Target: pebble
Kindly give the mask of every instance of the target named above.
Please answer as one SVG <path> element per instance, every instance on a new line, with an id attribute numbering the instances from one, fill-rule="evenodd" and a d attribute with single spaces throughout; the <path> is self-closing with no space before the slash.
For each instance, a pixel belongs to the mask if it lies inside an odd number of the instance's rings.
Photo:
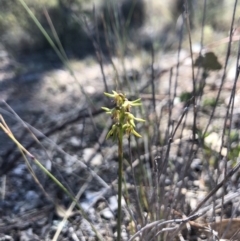
<path id="1" fill-rule="evenodd" d="M 32 190 L 31 190 L 27 191 L 27 192 L 25 196 L 26 201 L 31 201 L 31 202 L 39 200 L 40 197 L 38 193 Z"/>
<path id="2" fill-rule="evenodd" d="M 85 194 L 85 198 L 84 201 L 81 202 L 81 206 L 84 210 L 89 212 L 89 208 L 93 206 L 96 202 L 102 198 L 102 194 L 104 190 L 101 190 L 97 192 L 93 191 L 86 190 L 84 194 Z"/>
<path id="3" fill-rule="evenodd" d="M 83 152 L 83 157 L 86 162 L 90 161 L 93 166 L 100 166 L 102 164 L 103 160 L 103 158 L 101 154 L 100 153 L 96 153 L 96 150 L 93 148 L 85 148 Z"/>
<path id="4" fill-rule="evenodd" d="M 195 160 L 194 158 L 190 166 L 192 170 L 196 171 L 197 172 L 201 172 L 202 168 L 202 161 L 200 159 L 196 158 Z"/>
<path id="5" fill-rule="evenodd" d="M 73 146 L 74 147 L 80 147 L 81 143 L 81 142 L 80 138 L 76 137 L 77 136 L 72 136 L 69 140 L 69 144 Z"/>
<path id="6" fill-rule="evenodd" d="M 100 212 L 100 215 L 104 218 L 108 220 L 113 219 L 114 219 L 114 214 L 108 207 L 104 209 Z"/>
<path id="7" fill-rule="evenodd" d="M 12 174 L 17 175 L 15 176 L 20 176 L 24 175 L 27 170 L 27 169 L 25 164 L 18 164 L 20 165 L 16 166 L 17 167 L 13 169 Z"/>

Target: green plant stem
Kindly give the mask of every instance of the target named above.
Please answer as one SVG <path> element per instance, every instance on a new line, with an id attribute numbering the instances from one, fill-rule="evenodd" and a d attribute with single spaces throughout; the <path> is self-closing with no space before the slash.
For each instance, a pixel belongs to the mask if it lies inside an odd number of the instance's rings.
<path id="1" fill-rule="evenodd" d="M 119 128 L 118 143 L 118 155 L 119 163 L 118 180 L 118 211 L 117 228 L 117 241 L 120 241 L 121 239 L 121 206 L 122 189 L 122 185 L 123 167 L 123 129 L 121 123 Z"/>

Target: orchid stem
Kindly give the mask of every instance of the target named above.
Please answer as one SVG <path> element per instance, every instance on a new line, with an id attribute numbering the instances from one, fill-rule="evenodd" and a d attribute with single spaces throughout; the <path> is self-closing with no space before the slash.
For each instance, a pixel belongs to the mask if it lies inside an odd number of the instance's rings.
<path id="1" fill-rule="evenodd" d="M 122 197 L 122 184 L 123 166 L 123 129 L 121 124 L 119 128 L 118 145 L 118 155 L 119 163 L 118 180 L 118 210 L 117 227 L 117 241 L 120 241 L 121 239 L 121 215 L 122 207 L 121 203 Z"/>

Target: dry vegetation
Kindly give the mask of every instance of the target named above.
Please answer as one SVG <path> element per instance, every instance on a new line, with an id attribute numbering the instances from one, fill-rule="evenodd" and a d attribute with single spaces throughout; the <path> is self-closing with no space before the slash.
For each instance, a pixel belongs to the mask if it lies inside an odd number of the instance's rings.
<path id="1" fill-rule="evenodd" d="M 116 144 L 105 138 L 112 122 L 105 115 L 102 106 L 112 107 L 112 103 L 104 97 L 103 92 L 114 90 L 125 93 L 131 100 L 140 97 L 144 105 L 133 114 L 147 121 L 135 127 L 143 138 L 137 139 L 132 137 L 124 139 L 124 168 L 122 224 L 122 240 L 239 240 L 240 215 L 239 202 L 239 150 L 240 97 L 239 88 L 239 20 L 240 9 L 238 1 L 189 1 L 187 13 L 185 1 L 157 1 L 153 0 L 119 1 L 82 1 L 78 0 L 24 1 L 49 35 L 56 47 L 55 51 L 41 32 L 22 5 L 20 1 L 1 0 L 0 18 L 1 49 L 0 54 L 0 90 L 1 100 L 0 111 L 2 116 L 0 134 L 0 194 L 0 239 L 7 240 L 115 240 L 117 219 L 117 181 L 118 165 Z M 54 182 L 52 177 L 41 169 L 41 164 L 66 187 L 68 195 Z M 75 197 L 76 203 L 69 196 Z"/>

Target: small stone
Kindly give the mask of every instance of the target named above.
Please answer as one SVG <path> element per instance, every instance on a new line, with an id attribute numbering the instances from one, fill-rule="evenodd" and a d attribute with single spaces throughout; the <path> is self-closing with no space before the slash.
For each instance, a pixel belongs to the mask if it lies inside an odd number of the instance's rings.
<path id="1" fill-rule="evenodd" d="M 38 194 L 34 191 L 33 190 L 29 190 L 29 192 L 28 190 L 25 196 L 25 199 L 28 201 L 35 201 L 39 199 L 39 194 Z"/>
<path id="2" fill-rule="evenodd" d="M 73 146 L 74 147 L 79 147 L 81 144 L 81 140 L 75 136 L 72 136 L 69 141 L 69 144 Z"/>
<path id="3" fill-rule="evenodd" d="M 109 206 L 112 211 L 113 211 L 117 210 L 118 206 L 118 204 L 117 197 L 115 196 L 113 196 L 109 198 Z"/>
<path id="4" fill-rule="evenodd" d="M 92 166 L 100 166 L 102 164 L 103 158 L 101 154 L 99 153 L 97 154 L 92 158 L 91 163 Z"/>
<path id="5" fill-rule="evenodd" d="M 114 215 L 112 211 L 107 207 L 108 208 L 103 209 L 100 213 L 102 217 L 108 220 L 113 219 L 114 219 Z"/>
<path id="6" fill-rule="evenodd" d="M 26 170 L 27 172 L 26 165 L 24 164 L 20 164 L 15 168 L 13 169 L 12 173 L 17 176 L 21 176 L 25 174 Z"/>
<path id="7" fill-rule="evenodd" d="M 102 164 L 103 157 L 102 156 L 100 153 L 96 153 L 96 150 L 93 148 L 85 148 L 83 152 L 83 157 L 86 162 L 89 162 L 90 160 L 91 165 L 96 166 L 98 166 Z"/>
<path id="8" fill-rule="evenodd" d="M 90 158 L 94 155 L 95 151 L 95 149 L 93 148 L 85 148 L 83 152 L 83 157 L 85 161 L 89 161 Z"/>
<path id="9" fill-rule="evenodd" d="M 201 172 L 202 168 L 202 161 L 199 159 L 193 159 L 193 160 L 190 167 L 192 167 L 190 168 L 196 172 Z"/>

